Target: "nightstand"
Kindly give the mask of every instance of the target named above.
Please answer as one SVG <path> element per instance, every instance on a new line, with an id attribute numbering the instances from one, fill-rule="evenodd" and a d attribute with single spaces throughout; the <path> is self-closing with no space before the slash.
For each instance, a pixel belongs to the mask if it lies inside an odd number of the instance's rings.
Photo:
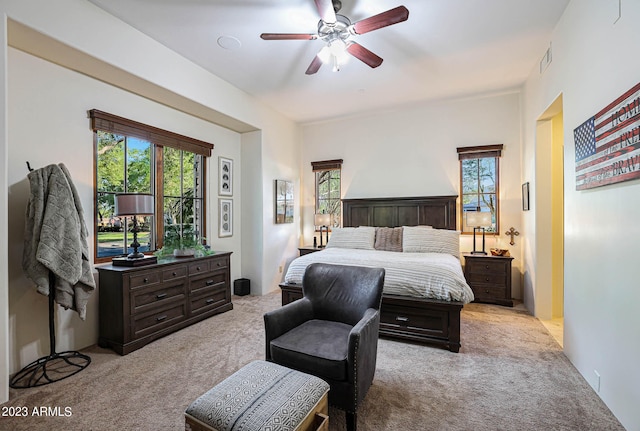
<path id="1" fill-rule="evenodd" d="M 307 246 L 299 247 L 299 251 L 300 255 L 301 256 L 319 251 L 323 250 L 324 248 L 325 247 L 319 248 L 321 247 L 315 247 L 312 245 Z"/>
<path id="2" fill-rule="evenodd" d="M 502 256 L 484 255 L 464 253 L 465 262 L 464 275 L 475 296 L 475 302 L 491 303 L 513 307 L 513 301 L 511 298 L 511 266 L 513 257 L 509 256 Z"/>

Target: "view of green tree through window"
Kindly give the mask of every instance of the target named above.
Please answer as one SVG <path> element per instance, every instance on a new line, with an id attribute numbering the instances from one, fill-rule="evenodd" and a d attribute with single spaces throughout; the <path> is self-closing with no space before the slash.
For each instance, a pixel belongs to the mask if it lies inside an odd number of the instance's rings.
<path id="1" fill-rule="evenodd" d="M 129 246 L 133 240 L 133 235 L 130 231 L 131 217 L 121 219 L 115 216 L 115 194 L 120 193 L 152 193 L 152 170 L 153 158 L 152 145 L 148 142 L 136 138 L 132 138 L 105 132 L 97 131 L 97 152 L 98 156 L 97 165 L 96 198 L 98 219 L 97 220 L 97 256 L 102 257 L 122 255 L 132 251 Z M 149 217 L 138 217 L 139 230 L 138 241 L 142 246 L 138 249 L 142 252 L 152 250 L 152 222 Z"/>
<path id="2" fill-rule="evenodd" d="M 95 256 L 97 261 L 103 261 L 111 257 L 129 254 L 132 250 L 130 246 L 133 240 L 132 217 L 115 217 L 115 196 L 119 193 L 146 193 L 154 196 L 156 210 L 163 213 L 152 216 L 139 216 L 137 220 L 139 229 L 138 240 L 142 252 L 153 252 L 164 244 L 192 246 L 203 241 L 205 234 L 205 162 L 213 148 L 211 144 L 92 109 L 90 115 L 94 132 L 96 161 L 95 186 Z"/>
<path id="3" fill-rule="evenodd" d="M 315 172 L 315 213 L 318 214 L 326 213 L 331 215 L 331 227 L 339 227 L 341 222 L 341 170 L 342 160 L 328 160 L 330 161 L 312 162 L 313 171 Z"/>
<path id="4" fill-rule="evenodd" d="M 461 182 L 461 232 L 473 232 L 473 226 L 466 225 L 466 213 L 472 211 L 491 212 L 492 227 L 485 228 L 487 232 L 499 232 L 499 158 L 501 153 L 502 145 L 474 147 L 458 148 L 460 162 Z"/>

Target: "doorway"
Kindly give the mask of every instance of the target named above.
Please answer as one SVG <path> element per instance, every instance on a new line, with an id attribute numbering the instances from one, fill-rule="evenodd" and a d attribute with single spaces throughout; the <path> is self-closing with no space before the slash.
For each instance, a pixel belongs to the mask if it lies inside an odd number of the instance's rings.
<path id="1" fill-rule="evenodd" d="M 536 139 L 536 237 L 537 243 L 536 262 L 536 315 L 560 345 L 563 346 L 564 314 L 564 136 L 562 95 L 560 95 L 538 119 Z"/>

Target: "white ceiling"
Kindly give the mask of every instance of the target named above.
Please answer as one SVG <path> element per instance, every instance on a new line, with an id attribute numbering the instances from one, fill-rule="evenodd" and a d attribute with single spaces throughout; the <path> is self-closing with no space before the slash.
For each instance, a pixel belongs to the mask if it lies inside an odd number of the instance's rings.
<path id="1" fill-rule="evenodd" d="M 570 0 L 344 0 L 340 13 L 355 22 L 400 5 L 406 6 L 410 12 L 408 21 L 352 38 L 384 59 L 380 67 L 373 69 L 353 57 L 338 73 L 325 65 L 314 75 L 305 75 L 306 69 L 323 44 L 320 40 L 263 41 L 259 36 L 262 32 L 285 33 L 316 33 L 319 16 L 313 0 L 89 0 L 98 6 L 235 86 L 256 97 L 293 120 L 305 123 L 426 100 L 477 94 L 515 88 L 521 85 L 532 70 L 537 67 L 550 43 L 550 34 Z M 238 49 L 224 49 L 217 42 L 220 37 L 234 37 L 241 43 Z"/>

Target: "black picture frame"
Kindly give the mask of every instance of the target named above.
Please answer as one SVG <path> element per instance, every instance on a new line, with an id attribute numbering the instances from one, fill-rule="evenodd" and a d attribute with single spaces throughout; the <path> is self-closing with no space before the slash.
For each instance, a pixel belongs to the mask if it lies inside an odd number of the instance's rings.
<path id="1" fill-rule="evenodd" d="M 529 196 L 530 198 L 529 191 L 529 182 L 526 182 L 522 184 L 522 207 L 523 211 L 529 211 L 530 209 L 530 201 Z"/>

